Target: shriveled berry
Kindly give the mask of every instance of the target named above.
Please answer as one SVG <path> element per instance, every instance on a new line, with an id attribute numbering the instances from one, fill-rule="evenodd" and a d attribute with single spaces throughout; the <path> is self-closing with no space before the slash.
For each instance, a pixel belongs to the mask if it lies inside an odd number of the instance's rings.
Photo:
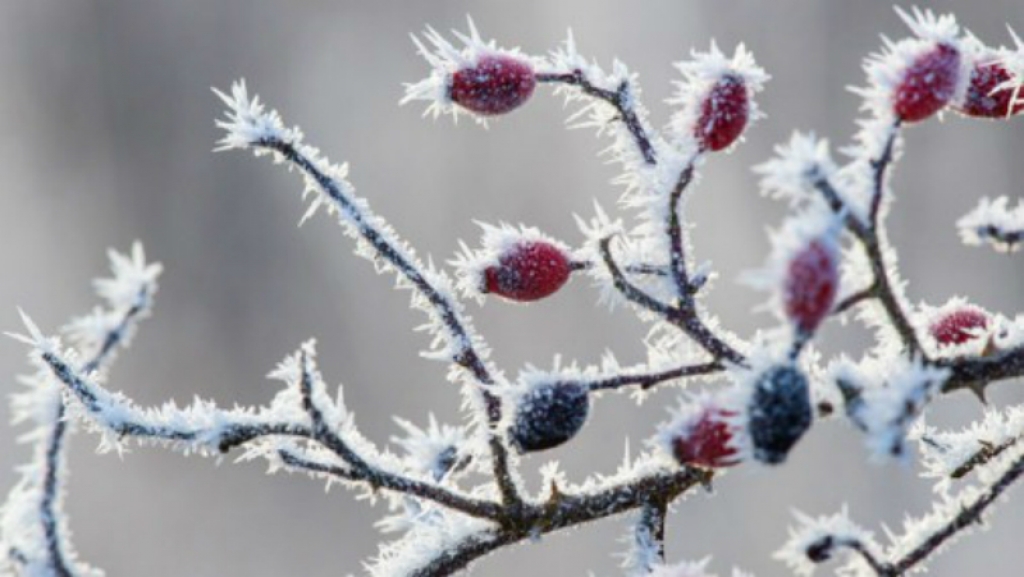
<path id="1" fill-rule="evenodd" d="M 532 95 L 536 82 L 533 69 L 528 63 L 508 56 L 481 56 L 475 66 L 458 70 L 452 76 L 450 87 L 450 96 L 453 102 L 473 112 L 483 115 L 498 115 L 507 113 L 520 106 Z"/>
<path id="2" fill-rule="evenodd" d="M 701 114 L 695 127 L 695 135 L 702 150 L 718 151 L 728 147 L 741 135 L 748 121 L 750 104 L 747 86 L 743 78 L 734 74 L 725 74 L 716 82 L 701 105 Z"/>
<path id="3" fill-rule="evenodd" d="M 538 300 L 548 296 L 560 289 L 567 281 L 572 271 L 572 267 L 568 256 L 564 251 L 550 243 L 542 241 L 523 241 L 515 244 L 499 257 L 498 264 L 484 269 L 482 292 L 490 292 L 511 300 L 526 302 Z"/>
<path id="4" fill-rule="evenodd" d="M 953 96 L 957 85 L 961 59 L 960 51 L 954 46 L 947 44 L 937 44 L 935 48 L 920 56 L 904 70 L 903 78 L 896 87 L 894 98 L 894 111 L 899 118 L 908 122 L 920 121 L 934 114 L 947 105 Z"/>
<path id="5" fill-rule="evenodd" d="M 749 434 L 753 447 L 754 458 L 766 464 L 778 464 L 784 462 L 789 452 L 809 428 L 813 419 L 807 379 L 799 370 L 790 365 L 779 365 L 768 370 L 757 379 L 748 407 L 748 422 Z"/>
<path id="6" fill-rule="evenodd" d="M 510 439 L 521 453 L 545 450 L 561 445 L 575 436 L 583 426 L 589 413 L 589 400 L 587 388 L 578 383 L 555 382 L 539 384 L 521 396 L 515 409 L 514 420 L 509 432 Z"/>
<path id="7" fill-rule="evenodd" d="M 831 311 L 837 291 L 839 281 L 836 250 L 821 240 L 814 240 L 795 255 L 789 263 L 784 286 L 784 306 L 786 315 L 795 325 L 800 332 L 808 334 L 816 330 L 822 321 Z"/>
<path id="8" fill-rule="evenodd" d="M 957 111 L 969 116 L 987 118 L 1002 118 L 1024 111 L 1024 101 L 1018 101 L 1010 112 L 1013 95 L 1013 89 L 1001 89 L 997 91 L 996 88 L 1012 79 L 1011 74 L 1002 63 L 993 61 L 974 64 L 971 72 L 968 87 L 963 99 L 956 107 Z"/>
<path id="9" fill-rule="evenodd" d="M 738 464 L 737 449 L 730 444 L 733 437 L 732 427 L 727 419 L 736 413 L 712 408 L 706 408 L 684 423 L 671 439 L 672 452 L 679 463 L 709 467 L 724 467 Z"/>
<path id="10" fill-rule="evenodd" d="M 961 344 L 974 339 L 978 337 L 980 332 L 984 331 L 988 326 L 988 317 L 982 310 L 972 307 L 964 307 L 944 315 L 930 326 L 929 330 L 932 336 L 940 345 Z"/>

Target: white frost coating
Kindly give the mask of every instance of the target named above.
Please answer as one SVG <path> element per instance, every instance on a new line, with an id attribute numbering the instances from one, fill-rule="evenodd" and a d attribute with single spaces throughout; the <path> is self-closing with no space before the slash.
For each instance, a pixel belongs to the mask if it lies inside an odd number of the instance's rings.
<path id="1" fill-rule="evenodd" d="M 451 97 L 452 76 L 457 70 L 475 67 L 482 57 L 506 57 L 529 63 L 534 68 L 545 65 L 543 59 L 529 57 L 521 53 L 518 48 L 506 49 L 498 47 L 495 40 L 485 42 L 481 37 L 471 17 L 467 17 L 468 35 L 452 30 L 452 34 L 462 42 L 463 46 L 459 49 L 429 25 L 423 35 L 426 44 L 414 35 L 410 35 L 418 52 L 430 65 L 431 73 L 428 77 L 418 82 L 405 84 L 405 94 L 399 103 L 404 104 L 414 101 L 424 101 L 428 103 L 424 116 L 431 116 L 435 119 L 444 114 L 451 114 L 454 121 L 458 120 L 460 114 L 467 114 L 486 127 L 487 119 L 453 103 Z"/>
<path id="2" fill-rule="evenodd" d="M 271 151 L 276 162 L 291 161 L 301 169 L 305 178 L 304 197 L 312 195 L 312 200 L 302 220 L 308 219 L 322 206 L 338 218 L 346 233 L 356 241 L 355 253 L 372 262 L 378 273 L 392 273 L 396 275 L 396 287 L 411 290 L 410 307 L 422 311 L 428 316 L 428 323 L 419 328 L 432 336 L 430 348 L 422 353 L 423 357 L 450 363 L 449 380 L 462 384 L 464 404 L 473 419 L 479 420 L 486 411 L 473 409 L 482 407 L 480 384 L 466 371 L 453 362 L 471 347 L 496 380 L 502 380 L 500 373 L 487 365 L 490 349 L 473 328 L 461 302 L 456 297 L 455 283 L 447 273 L 437 268 L 430 259 L 424 264 L 410 245 L 400 238 L 385 220 L 372 212 L 367 201 L 355 195 L 355 189 L 347 179 L 348 165 L 334 165 L 324 158 L 318 149 L 304 143 L 302 131 L 297 128 L 285 129 L 279 115 L 274 111 L 266 112 L 256 97 L 249 98 L 243 80 L 233 84 L 231 97 L 216 91 L 228 106 L 227 119 L 216 124 L 228 132 L 220 142 L 219 150 L 233 148 L 250 149 L 258 156 Z M 299 158 L 289 159 L 274 145 L 291 147 Z M 442 309 L 447 309 L 458 322 L 460 330 L 446 322 Z M 424 294 L 424 284 L 435 293 L 433 299 Z M 393 258 L 387 258 L 380 250 L 385 245 Z M 373 245 L 368 240 L 368 235 L 376 239 Z M 323 179 L 316 178 L 316 171 L 323 175 Z"/>
<path id="3" fill-rule="evenodd" d="M 915 360 L 907 360 L 904 355 L 891 358 L 866 357 L 856 365 L 843 357 L 831 367 L 832 382 L 844 383 L 847 388 L 846 410 L 853 422 L 865 432 L 865 441 L 872 459 L 904 458 L 908 455 L 905 446 L 908 431 L 943 384 L 948 374 L 948 370 L 923 364 Z"/>
<path id="4" fill-rule="evenodd" d="M 96 576 L 104 574 L 79 561 L 70 541 L 68 518 L 63 508 L 66 467 L 64 451 L 67 438 L 74 430 L 73 411 L 65 411 L 61 384 L 40 357 L 32 357 L 35 374 L 20 376 L 19 380 L 28 389 L 11 396 L 13 423 L 29 422 L 35 427 L 18 440 L 34 444 L 31 462 L 19 467 L 21 478 L 0 509 L 0 575 L 11 571 L 24 576 L 50 576 L 66 570 L 76 577 Z M 110 365 L 118 347 L 127 347 L 138 320 L 148 316 L 162 266 L 158 263 L 147 263 L 141 243 L 135 242 L 129 255 L 108 251 L 113 276 L 94 280 L 94 290 L 106 303 L 106 307 L 97 307 L 91 314 L 75 319 L 62 331 L 90 360 L 83 366 L 98 373 Z M 27 315 L 21 313 L 28 336 L 10 335 L 42 352 L 53 352 L 60 349 L 59 339 L 47 339 Z M 47 537 L 46 523 L 51 523 L 55 533 L 53 541 Z"/>
<path id="5" fill-rule="evenodd" d="M 949 491 L 954 481 L 951 476 L 954 472 L 969 464 L 972 458 L 984 452 L 1002 452 L 1011 445 L 1018 444 L 1024 432 L 1024 407 L 1017 406 L 999 410 L 991 408 L 986 410 L 983 418 L 958 431 L 939 431 L 921 422 L 914 426 L 910 436 L 918 442 L 918 448 L 922 456 L 921 462 L 924 469 L 922 476 L 935 479 L 935 491 L 942 493 Z M 978 462 L 976 469 L 987 465 Z"/>
<path id="6" fill-rule="evenodd" d="M 583 103 L 566 121 L 571 128 L 594 128 L 599 135 L 609 135 L 612 142 L 602 153 L 612 162 L 620 164 L 624 170 L 622 175 L 614 179 L 613 183 L 624 186 L 625 191 L 620 202 L 626 207 L 645 206 L 644 199 L 651 194 L 661 194 L 666 188 L 666 164 L 675 165 L 668 157 L 675 156 L 688 156 L 687 151 L 673 151 L 647 121 L 648 112 L 639 99 L 641 91 L 637 78 L 621 61 L 614 60 L 611 71 L 607 72 L 594 62 L 588 60 L 578 52 L 571 29 L 561 46 L 550 54 L 549 63 L 537 73 L 557 75 L 572 75 L 578 72 L 586 82 L 600 90 L 623 94 L 623 106 L 634 114 L 640 127 L 647 135 L 658 165 L 647 163 L 633 135 L 626 126 L 618 109 L 605 101 L 588 95 L 578 86 L 563 83 L 555 84 L 555 94 L 564 96 L 565 103 Z M 678 176 L 677 172 L 667 176 L 669 183 L 673 183 Z"/>
<path id="7" fill-rule="evenodd" d="M 403 437 L 392 437 L 391 440 L 403 448 L 407 455 L 405 462 L 418 473 L 428 475 L 436 481 L 440 481 L 451 473 L 458 473 L 460 468 L 466 465 L 465 459 L 473 452 L 467 450 L 468 436 L 463 428 L 438 423 L 435 417 L 431 412 L 428 426 L 422 429 L 407 420 L 395 417 L 395 421 L 407 435 Z"/>
<path id="8" fill-rule="evenodd" d="M 817 565 L 808 556 L 808 550 L 814 548 L 831 559 L 841 548 L 856 544 L 863 547 L 876 558 L 879 548 L 872 533 L 859 526 L 849 518 L 846 505 L 838 513 L 814 518 L 797 511 L 793 511 L 799 525 L 789 530 L 789 539 L 773 556 L 784 563 L 798 576 L 808 576 L 813 574 Z M 874 575 L 864 561 L 859 555 L 853 554 L 850 563 L 840 571 L 840 575 Z"/>
<path id="9" fill-rule="evenodd" d="M 498 265 L 500 257 L 512 251 L 517 245 L 524 243 L 542 242 L 552 245 L 568 256 L 572 254 L 570 247 L 564 243 L 553 238 L 534 227 L 529 227 L 521 224 L 517 227 L 503 222 L 496 226 L 481 222 L 477 222 L 483 232 L 480 249 L 473 249 L 460 240 L 460 251 L 450 263 L 456 269 L 457 287 L 464 296 L 475 299 L 480 303 L 484 303 L 485 272 L 487 268 Z"/>
<path id="10" fill-rule="evenodd" d="M 470 539 L 486 542 L 493 540 L 494 536 L 489 530 L 493 525 L 484 521 L 452 513 L 445 514 L 438 510 L 437 515 L 432 517 L 430 523 L 422 523 L 415 525 L 398 540 L 381 545 L 377 556 L 365 566 L 370 577 L 405 577 L 422 568 L 463 541 Z"/>
<path id="11" fill-rule="evenodd" d="M 920 546 L 948 525 L 966 510 L 988 494 L 994 483 L 1024 458 L 1024 443 L 1013 444 L 988 463 L 976 469 L 978 484 L 963 487 L 957 491 L 939 491 L 931 510 L 920 518 L 909 517 L 904 521 L 902 535 L 890 534 L 886 557 L 892 559 L 900 558 Z M 943 552 L 959 539 L 979 528 L 986 527 L 986 515 L 981 515 L 979 522 L 966 525 L 935 549 L 935 553 L 928 556 L 926 561 L 934 560 L 935 554 Z M 1014 415 L 1012 426 L 1019 426 L 1020 415 Z M 917 568 L 922 569 L 924 564 L 919 564 Z M 1005 424 L 1012 423 L 1008 419 Z"/>
<path id="12" fill-rule="evenodd" d="M 988 243 L 999 252 L 1012 252 L 1018 250 L 1024 238 L 1024 199 L 1018 199 L 1016 208 L 1009 208 L 1009 200 L 1005 195 L 992 200 L 986 197 L 982 198 L 976 207 L 957 221 L 957 225 L 962 241 L 968 245 L 977 246 Z"/>
<path id="13" fill-rule="evenodd" d="M 892 114 L 894 91 L 903 80 L 907 69 L 919 58 L 933 50 L 937 44 L 945 44 L 958 48 L 960 28 L 952 14 L 937 16 L 929 9 L 921 10 L 914 8 L 911 16 L 898 7 L 895 10 L 915 35 L 915 38 L 907 38 L 894 42 L 884 37 L 885 48 L 883 52 L 874 54 L 865 61 L 864 67 L 867 72 L 869 87 L 852 89 L 865 98 L 865 107 L 875 112 L 876 117 L 886 117 Z M 961 72 L 958 76 L 959 82 L 952 101 L 960 100 L 959 96 L 966 89 L 969 76 L 967 59 L 961 59 Z"/>
<path id="14" fill-rule="evenodd" d="M 676 92 L 667 102 L 679 108 L 670 121 L 669 130 L 670 138 L 679 146 L 696 146 L 695 137 L 704 104 L 714 86 L 725 77 L 736 77 L 742 80 L 747 92 L 748 108 L 747 128 L 764 116 L 753 96 L 763 90 L 765 84 L 771 77 L 756 63 L 752 53 L 741 43 L 736 48 L 731 59 L 725 56 L 713 40 L 708 51 L 703 53 L 693 48 L 690 60 L 678 62 L 673 65 L 684 75 L 684 80 L 675 82 Z"/>
<path id="15" fill-rule="evenodd" d="M 835 180 L 837 168 L 830 154 L 828 140 L 819 139 L 812 133 L 794 132 L 787 144 L 775 146 L 777 157 L 753 168 L 761 177 L 760 186 L 764 195 L 772 199 L 788 200 L 791 207 L 796 207 L 811 198 L 817 198 L 821 195 L 815 188 L 816 182 L 823 179 L 831 181 Z"/>

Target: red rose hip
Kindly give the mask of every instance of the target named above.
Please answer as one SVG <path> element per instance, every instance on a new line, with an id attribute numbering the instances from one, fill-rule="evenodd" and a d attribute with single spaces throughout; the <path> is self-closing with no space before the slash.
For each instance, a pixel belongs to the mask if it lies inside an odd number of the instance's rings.
<path id="1" fill-rule="evenodd" d="M 941 317 L 930 326 L 929 331 L 933 338 L 941 345 L 961 344 L 977 338 L 980 332 L 984 331 L 988 326 L 988 317 L 982 310 L 972 307 L 966 307 L 952 311 Z"/>
<path id="2" fill-rule="evenodd" d="M 739 138 L 747 124 L 750 112 L 749 94 L 745 81 L 741 76 L 734 74 L 724 74 L 713 86 L 701 105 L 701 114 L 695 128 L 695 135 L 702 150 L 719 151 L 728 147 Z"/>
<path id="3" fill-rule="evenodd" d="M 452 101 L 464 108 L 481 115 L 498 115 L 507 113 L 520 106 L 532 95 L 536 82 L 533 70 L 528 63 L 508 56 L 481 56 L 474 67 L 459 69 L 452 75 L 449 93 Z"/>
<path id="4" fill-rule="evenodd" d="M 836 250 L 825 241 L 819 239 L 813 241 L 795 255 L 789 263 L 786 273 L 784 291 L 784 306 L 786 315 L 795 325 L 800 332 L 807 334 L 814 332 L 822 321 L 831 311 L 838 288 L 838 271 Z"/>
<path id="5" fill-rule="evenodd" d="M 561 249 L 550 243 L 542 241 L 519 241 L 500 256 L 497 264 L 486 268 L 483 273 L 483 283 L 482 292 L 493 293 L 508 299 L 523 302 L 534 301 L 547 297 L 561 288 L 567 281 L 572 271 L 572 266 L 568 256 Z"/>
<path id="6" fill-rule="evenodd" d="M 966 93 L 962 101 L 955 108 L 964 115 L 983 118 L 1002 118 L 1019 113 L 1024 110 L 1024 101 L 1019 101 L 1014 104 L 1011 111 L 1011 102 L 1013 98 L 1013 90 L 1008 88 L 996 90 L 999 86 L 1011 80 L 1012 76 L 1002 63 L 993 61 L 974 64 L 972 69 Z"/>
<path id="7" fill-rule="evenodd" d="M 695 465 L 712 468 L 732 466 L 740 462 L 737 449 L 730 445 L 733 433 L 728 420 L 734 413 L 713 408 L 706 408 L 682 425 L 680 430 L 671 437 L 671 448 L 674 456 L 680 464 Z"/>
<path id="8" fill-rule="evenodd" d="M 958 82 L 961 59 L 960 51 L 954 46 L 943 43 L 937 45 L 931 50 L 917 57 L 905 70 L 902 79 L 898 84 L 894 93 L 893 110 L 900 119 L 907 122 L 914 122 L 926 119 L 946 106 L 953 97 Z"/>

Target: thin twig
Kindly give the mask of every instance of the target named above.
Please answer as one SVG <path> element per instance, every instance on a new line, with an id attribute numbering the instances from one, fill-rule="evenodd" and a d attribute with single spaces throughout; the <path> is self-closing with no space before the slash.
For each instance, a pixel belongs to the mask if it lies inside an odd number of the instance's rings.
<path id="1" fill-rule="evenodd" d="M 212 428 L 177 428 L 132 420 L 133 410 L 114 411 L 120 416 L 117 422 L 105 420 L 107 412 L 99 402 L 97 393 L 92 387 L 102 391 L 102 387 L 87 382 L 62 359 L 50 351 L 41 355 L 54 374 L 76 396 L 99 423 L 122 437 L 138 437 L 197 443 L 215 446 L 222 452 L 263 437 L 280 436 L 303 438 L 319 443 L 352 467 L 353 472 L 372 487 L 379 487 L 436 502 L 470 515 L 492 519 L 497 516 L 495 504 L 466 498 L 437 485 L 428 484 L 396 472 L 384 470 L 368 463 L 326 425 L 321 412 L 312 401 L 312 373 L 304 370 L 301 383 L 304 407 L 313 422 L 310 426 L 291 422 L 277 421 L 253 422 L 252 416 L 245 412 L 246 422 L 233 423 L 231 412 L 220 411 Z M 122 398 L 119 402 L 127 409 L 132 405 L 131 401 Z M 91 399 L 93 404 L 86 403 L 84 399 Z"/>
<path id="2" fill-rule="evenodd" d="M 457 348 L 452 361 L 469 370 L 482 386 L 482 394 L 490 424 L 489 443 L 494 477 L 504 500 L 508 503 L 520 503 L 521 498 L 514 482 L 508 458 L 508 453 L 501 436 L 495 429 L 501 418 L 501 403 L 499 398 L 487 389 L 496 383 L 481 355 L 476 349 L 466 320 L 462 318 L 452 303 L 429 281 L 424 273 L 398 249 L 390 243 L 378 229 L 374 227 L 364 209 L 343 193 L 339 183 L 321 170 L 317 165 L 291 143 L 275 137 L 267 137 L 252 143 L 253 147 L 269 149 L 278 152 L 316 182 L 323 192 L 339 205 L 354 223 L 362 238 L 372 246 L 378 255 L 393 265 L 427 300 L 436 311 L 449 332 L 453 346 Z"/>
<path id="3" fill-rule="evenodd" d="M 886 577 L 896 577 L 910 571 L 918 564 L 936 551 L 947 541 L 959 532 L 972 525 L 980 523 L 983 513 L 1016 481 L 1024 474 L 1024 456 L 1020 456 L 1012 465 L 987 491 L 970 504 L 966 506 L 942 528 L 928 537 L 925 541 L 899 559 L 890 563 L 880 575 Z"/>
<path id="4" fill-rule="evenodd" d="M 582 70 L 576 69 L 570 73 L 562 74 L 554 74 L 542 73 L 535 76 L 537 82 L 563 84 L 577 86 L 586 94 L 608 103 L 618 111 L 620 118 L 632 136 L 637 147 L 646 164 L 653 165 L 657 162 L 656 155 L 649 136 L 644 127 L 631 102 L 632 97 L 629 82 L 623 81 L 615 91 L 603 89 L 594 85 L 584 74 Z"/>
<path id="5" fill-rule="evenodd" d="M 662 383 L 675 379 L 701 375 L 712 374 L 724 370 L 724 365 L 717 360 L 705 363 L 682 366 L 657 372 L 642 372 L 628 373 L 604 377 L 582 383 L 592 391 L 615 389 L 634 385 L 646 390 Z"/>
<path id="6" fill-rule="evenodd" d="M 688 275 L 685 251 L 683 225 L 679 209 L 680 201 L 684 192 L 692 180 L 694 169 L 694 160 L 691 159 L 681 173 L 669 196 L 668 209 L 667 233 L 670 245 L 670 270 L 677 292 L 680 303 L 692 301 L 693 290 Z"/>

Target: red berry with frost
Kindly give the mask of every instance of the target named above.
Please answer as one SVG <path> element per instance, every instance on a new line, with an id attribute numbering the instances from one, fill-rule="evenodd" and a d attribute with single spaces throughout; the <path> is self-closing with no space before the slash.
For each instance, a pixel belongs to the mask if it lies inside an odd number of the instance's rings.
<path id="1" fill-rule="evenodd" d="M 895 90 L 893 107 L 896 114 L 902 121 L 913 122 L 922 120 L 936 113 L 948 104 L 953 96 L 957 86 L 961 59 L 960 51 L 952 45 L 943 43 L 937 45 L 931 50 L 917 57 L 905 70 L 902 78 Z"/>
<path id="2" fill-rule="evenodd" d="M 673 454 L 680 464 L 710 467 L 723 467 L 736 465 L 740 462 L 737 449 L 731 445 L 733 430 L 728 420 L 736 413 L 713 408 L 706 408 L 682 424 L 682 428 L 671 437 L 671 446 Z"/>
<path id="3" fill-rule="evenodd" d="M 801 439 L 812 423 L 812 412 L 807 378 L 798 369 L 790 365 L 779 365 L 769 369 L 758 378 L 748 404 L 748 430 L 753 449 L 754 458 L 766 464 L 779 464 L 784 462 L 793 446 Z"/>
<path id="4" fill-rule="evenodd" d="M 818 239 L 813 241 L 795 255 L 789 263 L 786 273 L 784 291 L 784 304 L 786 316 L 794 323 L 800 332 L 808 334 L 814 332 L 832 308 L 837 291 L 839 279 L 836 250 L 826 241 Z"/>
<path id="5" fill-rule="evenodd" d="M 538 384 L 520 397 L 516 405 L 513 423 L 509 431 L 510 440 L 521 453 L 534 452 L 548 449 L 561 445 L 575 436 L 583 426 L 589 413 L 588 389 L 579 383 L 567 382 L 555 382 Z"/>
<path id="6" fill-rule="evenodd" d="M 1014 105 L 1011 112 L 1011 102 L 1013 98 L 1013 90 L 1008 88 L 996 90 L 1000 86 L 1012 79 L 1011 74 L 1001 62 L 977 62 L 972 69 L 967 90 L 962 101 L 956 105 L 956 109 L 965 115 L 984 118 L 1003 118 L 1024 111 L 1024 101 L 1019 101 Z"/>
<path id="7" fill-rule="evenodd" d="M 701 114 L 695 128 L 695 135 L 702 150 L 719 151 L 728 147 L 739 138 L 747 124 L 750 112 L 750 106 L 748 90 L 743 77 L 733 74 L 725 74 L 715 83 L 701 105 Z"/>
<path id="8" fill-rule="evenodd" d="M 475 66 L 459 69 L 452 75 L 449 91 L 450 98 L 457 104 L 475 113 L 483 115 L 498 115 L 507 113 L 523 104 L 533 93 L 536 83 L 533 68 L 526 62 L 509 56 L 497 55 L 480 57 Z"/>
<path id="9" fill-rule="evenodd" d="M 500 256 L 497 264 L 486 268 L 483 275 L 483 292 L 493 293 L 508 299 L 523 302 L 539 300 L 552 294 L 561 288 L 567 281 L 572 271 L 572 265 L 567 254 L 563 250 L 548 242 L 542 241 L 522 241 L 515 244 Z"/>
<path id="10" fill-rule="evenodd" d="M 933 338 L 941 345 L 961 344 L 977 338 L 988 326 L 988 317 L 982 310 L 972 307 L 965 307 L 953 311 L 941 317 L 930 326 L 929 331 Z"/>

